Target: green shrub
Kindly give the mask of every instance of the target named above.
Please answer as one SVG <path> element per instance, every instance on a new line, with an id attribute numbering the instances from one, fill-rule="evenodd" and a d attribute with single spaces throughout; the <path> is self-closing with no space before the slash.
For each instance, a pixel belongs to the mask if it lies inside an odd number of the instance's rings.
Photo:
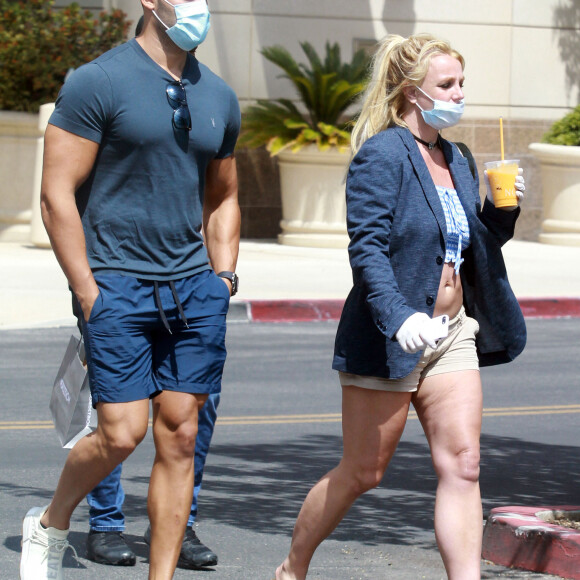
<path id="1" fill-rule="evenodd" d="M 573 146 L 580 146 L 580 104 L 575 109 L 560 120 L 555 122 L 547 133 L 542 137 L 542 142 L 551 144 Z"/>
<path id="2" fill-rule="evenodd" d="M 352 119 L 344 117 L 347 109 L 366 86 L 369 58 L 364 50 L 358 50 L 350 63 L 342 63 L 339 45 L 326 43 L 326 54 L 323 62 L 309 43 L 303 42 L 301 46 L 309 61 L 309 66 L 298 64 L 283 46 L 265 47 L 260 53 L 284 71 L 283 76 L 292 82 L 302 105 L 307 110 L 304 114 L 290 99 L 262 100 L 244 110 L 240 145 L 253 148 L 265 145 L 272 156 L 286 149 L 296 151 L 308 144 L 316 144 L 321 151 L 335 146 L 340 149 L 347 149 L 350 143 L 350 134 L 352 130 Z"/>
<path id="3" fill-rule="evenodd" d="M 0 0 L 0 109 L 18 111 L 36 112 L 42 104 L 54 101 L 69 69 L 78 67 L 125 40 L 131 23 L 126 18 L 126 14 L 119 10 L 103 13 L 96 17 L 88 10 L 82 10 L 76 2 L 62 9 L 54 9 L 54 0 Z"/>

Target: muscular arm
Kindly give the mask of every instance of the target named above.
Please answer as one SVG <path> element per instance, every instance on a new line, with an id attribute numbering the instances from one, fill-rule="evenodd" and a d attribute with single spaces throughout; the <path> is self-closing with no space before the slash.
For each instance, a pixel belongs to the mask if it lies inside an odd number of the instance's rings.
<path id="1" fill-rule="evenodd" d="M 203 224 L 206 247 L 212 267 L 216 273 L 226 270 L 234 271 L 236 266 L 239 248 L 241 216 L 238 201 L 238 183 L 235 159 L 233 155 L 223 159 L 213 160 L 208 167 L 206 175 L 206 187 L 203 212 Z M 229 280 L 223 280 L 229 285 Z"/>
<path id="2" fill-rule="evenodd" d="M 42 218 L 58 261 L 67 279 L 83 310 L 86 320 L 99 292 L 88 263 L 84 232 L 75 201 L 75 192 L 91 172 L 99 147 L 97 143 L 80 137 L 49 124 L 45 134 L 44 157 L 41 190 L 41 206 Z"/>

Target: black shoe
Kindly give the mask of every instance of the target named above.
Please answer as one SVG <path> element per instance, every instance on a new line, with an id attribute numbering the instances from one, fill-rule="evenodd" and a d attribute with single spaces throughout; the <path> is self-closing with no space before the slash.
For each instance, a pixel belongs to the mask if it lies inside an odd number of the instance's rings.
<path id="1" fill-rule="evenodd" d="M 181 568 L 192 569 L 197 569 L 205 567 L 217 565 L 218 561 L 217 555 L 200 541 L 193 529 L 188 527 L 186 530 L 177 566 Z"/>
<path id="2" fill-rule="evenodd" d="M 188 527 L 186 530 L 177 566 L 181 568 L 190 569 L 200 569 L 205 567 L 218 565 L 218 556 L 210 549 L 203 544 L 201 542 L 192 528 Z M 149 526 L 144 536 L 144 538 L 147 544 L 150 544 L 151 530 Z"/>
<path id="3" fill-rule="evenodd" d="M 136 555 L 127 544 L 122 533 L 117 531 L 101 532 L 90 530 L 87 541 L 87 558 L 97 563 L 115 566 L 134 566 L 136 563 Z"/>

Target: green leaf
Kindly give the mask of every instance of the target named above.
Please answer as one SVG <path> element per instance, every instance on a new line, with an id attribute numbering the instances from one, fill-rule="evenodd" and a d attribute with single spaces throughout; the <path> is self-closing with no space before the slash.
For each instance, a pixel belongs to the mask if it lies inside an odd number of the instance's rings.
<path id="1" fill-rule="evenodd" d="M 269 142 L 267 146 L 267 150 L 271 153 L 272 156 L 275 156 L 288 147 L 294 142 L 292 141 L 286 141 L 279 137 L 273 139 Z"/>
<path id="2" fill-rule="evenodd" d="M 310 126 L 304 121 L 296 121 L 292 119 L 285 119 L 284 122 L 285 126 L 290 129 L 300 129 L 307 128 Z"/>
<path id="3" fill-rule="evenodd" d="M 321 136 L 322 135 L 318 132 L 312 129 L 304 129 L 301 134 L 301 136 L 304 140 L 309 142 L 312 141 L 316 141 L 320 140 Z"/>

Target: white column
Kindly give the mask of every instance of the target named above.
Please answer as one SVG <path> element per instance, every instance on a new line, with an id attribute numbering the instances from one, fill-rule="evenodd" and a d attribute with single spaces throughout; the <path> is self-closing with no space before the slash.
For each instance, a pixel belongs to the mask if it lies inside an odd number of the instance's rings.
<path id="1" fill-rule="evenodd" d="M 54 110 L 55 103 L 49 103 L 40 106 L 39 114 L 38 127 L 41 135 L 37 140 L 37 145 L 32 196 L 32 213 L 30 229 L 30 240 L 35 246 L 44 247 L 50 247 L 50 242 L 42 221 L 40 207 L 40 198 L 43 163 L 44 141 L 44 135 L 50 116 Z"/>

